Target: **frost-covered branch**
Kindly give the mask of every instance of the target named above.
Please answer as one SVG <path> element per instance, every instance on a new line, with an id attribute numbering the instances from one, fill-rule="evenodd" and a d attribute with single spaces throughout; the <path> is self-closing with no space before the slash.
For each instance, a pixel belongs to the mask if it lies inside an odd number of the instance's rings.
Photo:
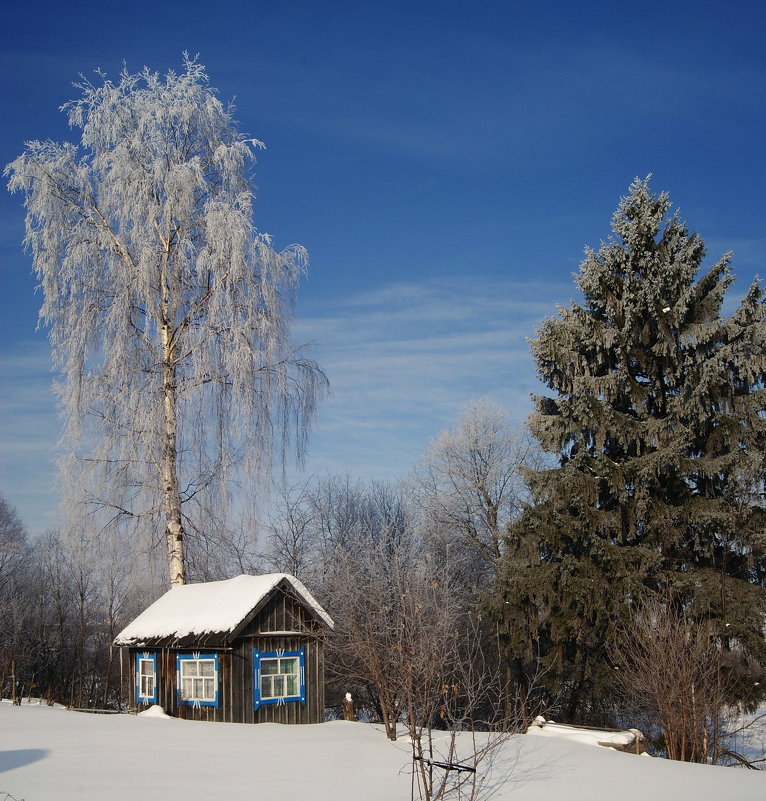
<path id="1" fill-rule="evenodd" d="M 253 226 L 252 191 L 246 172 L 260 143 L 240 133 L 229 110 L 219 101 L 200 62 L 187 58 L 180 73 L 122 72 L 118 81 L 80 82 L 81 97 L 63 105 L 73 127 L 81 129 L 81 145 L 33 142 L 6 170 L 11 191 L 23 191 L 27 210 L 26 240 L 43 293 L 40 321 L 49 327 L 55 364 L 61 375 L 59 394 L 68 447 L 85 458 L 67 461 L 66 484 L 86 490 L 129 512 L 130 487 L 141 486 L 145 496 L 162 496 L 173 583 L 184 581 L 181 486 L 199 484 L 208 504 L 226 506 L 230 479 L 237 476 L 253 483 L 268 474 L 274 448 L 283 456 L 291 442 L 301 457 L 317 401 L 328 387 L 326 377 L 313 362 L 296 358 L 289 332 L 296 285 L 307 264 L 306 250 L 296 245 L 280 252 Z M 112 469 L 116 463 L 130 464 L 129 480 Z"/>

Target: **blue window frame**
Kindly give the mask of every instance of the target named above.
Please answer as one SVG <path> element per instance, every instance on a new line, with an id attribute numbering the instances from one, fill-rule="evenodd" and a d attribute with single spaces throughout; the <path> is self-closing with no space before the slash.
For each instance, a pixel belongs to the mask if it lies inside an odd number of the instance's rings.
<path id="1" fill-rule="evenodd" d="M 254 663 L 254 708 L 258 709 L 261 705 L 280 704 L 291 702 L 299 702 L 305 705 L 306 701 L 305 674 L 305 647 L 292 651 L 283 651 L 261 652 L 257 649 L 253 649 Z"/>
<path id="2" fill-rule="evenodd" d="M 192 653 L 177 655 L 177 696 L 179 704 L 187 704 L 197 706 L 210 706 L 219 707 L 219 665 L 218 654 L 210 654 Z"/>
<path id="3" fill-rule="evenodd" d="M 156 661 L 156 654 L 146 652 L 144 653 L 136 653 L 135 657 L 136 695 L 136 703 L 156 703 L 157 699 L 157 687 L 156 676 L 157 672 Z"/>

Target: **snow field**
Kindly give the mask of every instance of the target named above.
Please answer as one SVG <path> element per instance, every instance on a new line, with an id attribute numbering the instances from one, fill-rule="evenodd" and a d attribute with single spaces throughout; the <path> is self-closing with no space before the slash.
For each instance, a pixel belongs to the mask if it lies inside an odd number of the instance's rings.
<path id="1" fill-rule="evenodd" d="M 18 708 L 4 701 L 0 706 L 0 790 L 22 801 L 204 801 L 281 798 L 298 798 L 304 801 L 407 801 L 410 797 L 410 747 L 405 737 L 392 744 L 377 726 L 339 721 L 312 726 L 248 725 L 193 722 L 153 715 L 92 715 L 28 703 Z M 558 798 L 568 801 L 693 799 L 697 801 L 764 801 L 766 797 L 766 772 L 677 763 L 635 756 L 553 736 L 516 735 L 501 746 L 485 789 L 495 789 L 494 801 Z"/>

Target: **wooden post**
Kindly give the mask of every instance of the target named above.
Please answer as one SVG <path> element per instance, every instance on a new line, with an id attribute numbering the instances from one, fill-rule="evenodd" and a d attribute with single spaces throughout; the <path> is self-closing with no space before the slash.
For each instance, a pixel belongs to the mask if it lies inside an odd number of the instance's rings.
<path id="1" fill-rule="evenodd" d="M 119 650 L 120 660 L 120 678 L 118 694 L 118 710 L 122 711 L 122 704 L 124 688 L 123 658 L 123 654 L 125 649 L 121 647 Z"/>
<path id="2" fill-rule="evenodd" d="M 353 701 L 351 694 L 347 692 L 342 702 L 343 718 L 346 721 L 356 721 L 356 718 Z"/>

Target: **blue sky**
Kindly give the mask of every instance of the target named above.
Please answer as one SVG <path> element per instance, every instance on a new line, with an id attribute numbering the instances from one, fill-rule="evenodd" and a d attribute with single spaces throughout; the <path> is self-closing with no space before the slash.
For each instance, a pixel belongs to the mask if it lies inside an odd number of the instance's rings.
<path id="1" fill-rule="evenodd" d="M 320 409 L 306 469 L 386 478 L 403 475 L 441 429 L 453 424 L 471 398 L 491 394 L 519 422 L 530 412 L 529 393 L 538 391 L 527 343 L 537 323 L 574 295 L 572 280 L 586 246 L 608 236 L 610 216 L 633 177 L 653 173 L 652 188 L 668 190 L 690 226 L 706 239 L 711 259 L 732 249 L 737 294 L 765 267 L 764 153 L 766 65 L 762 40 L 766 19 L 763 3 L 664 3 L 475 2 L 187 2 L 6 4 L 0 15 L 0 79 L 6 112 L 0 131 L 0 158 L 5 165 L 20 153 L 25 139 L 72 139 L 59 105 L 77 94 L 71 82 L 99 67 L 114 77 L 124 64 L 134 72 L 145 64 L 161 72 L 180 66 L 182 50 L 198 53 L 223 99 L 234 99 L 242 129 L 266 143 L 257 167 L 256 225 L 274 236 L 277 247 L 299 242 L 311 252 L 311 270 L 300 288 L 294 328 L 296 341 L 311 341 L 335 393 Z M 50 358 L 45 332 L 35 332 L 38 303 L 29 256 L 22 251 L 23 219 L 20 196 L 0 192 L 0 491 L 18 510 L 34 534 L 55 523 L 57 497 L 54 481 L 58 425 L 50 389 Z"/>

